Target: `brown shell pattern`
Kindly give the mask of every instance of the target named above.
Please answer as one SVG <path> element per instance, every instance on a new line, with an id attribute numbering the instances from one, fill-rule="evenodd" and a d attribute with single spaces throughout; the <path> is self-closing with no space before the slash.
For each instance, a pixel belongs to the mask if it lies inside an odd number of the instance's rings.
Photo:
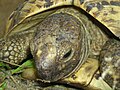
<path id="1" fill-rule="evenodd" d="M 26 1 L 15 10 L 17 11 L 14 11 L 11 15 L 8 20 L 6 34 L 11 33 L 17 29 L 13 29 L 17 27 L 22 23 L 28 19 L 26 18 L 29 18 L 38 13 L 40 13 L 47 10 L 57 7 L 67 5 L 71 5 L 76 6 L 81 8 L 87 12 L 100 22 L 108 28 L 115 36 L 120 37 L 120 24 L 119 26 L 120 22 L 120 0 L 28 0 Z M 51 13 L 47 13 L 48 16 Z M 26 30 L 24 29 L 19 29 L 22 30 Z M 18 32 L 17 30 L 16 33 Z"/>

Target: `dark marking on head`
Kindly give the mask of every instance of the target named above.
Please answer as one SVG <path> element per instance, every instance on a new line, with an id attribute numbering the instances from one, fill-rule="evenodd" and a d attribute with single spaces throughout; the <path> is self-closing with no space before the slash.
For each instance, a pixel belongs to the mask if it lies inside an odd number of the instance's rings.
<path id="1" fill-rule="evenodd" d="M 35 5 L 39 8 L 41 8 L 41 5 L 37 4 Z"/>
<path id="2" fill-rule="evenodd" d="M 86 10 L 87 11 L 89 12 L 94 6 L 95 8 L 95 4 L 93 3 L 89 4 L 88 3 Z"/>
<path id="3" fill-rule="evenodd" d="M 31 4 L 35 3 L 36 0 L 30 0 L 32 1 L 29 0 L 29 3 L 33 3 Z"/>
<path id="4" fill-rule="evenodd" d="M 52 3 L 51 0 L 45 0 L 46 2 L 45 6 L 43 7 L 51 7 L 49 6 L 53 5 L 53 1 Z"/>
<path id="5" fill-rule="evenodd" d="M 30 13 L 30 9 L 23 9 L 23 13 L 24 12 Z"/>
<path id="6" fill-rule="evenodd" d="M 102 1 L 102 3 L 101 1 L 102 5 L 110 5 L 110 3 L 106 1 Z"/>
<path id="7" fill-rule="evenodd" d="M 84 0 L 79 0 L 81 5 L 84 3 Z"/>
<path id="8" fill-rule="evenodd" d="M 64 39 L 65 39 L 62 35 L 61 37 L 57 37 L 56 40 L 56 41 L 60 41 Z"/>
<path id="9" fill-rule="evenodd" d="M 97 2 L 97 6 L 98 10 L 102 10 L 103 8 L 102 4 L 98 3 Z"/>
<path id="10" fill-rule="evenodd" d="M 111 5 L 120 6 L 120 1 L 110 1 L 110 3 Z"/>

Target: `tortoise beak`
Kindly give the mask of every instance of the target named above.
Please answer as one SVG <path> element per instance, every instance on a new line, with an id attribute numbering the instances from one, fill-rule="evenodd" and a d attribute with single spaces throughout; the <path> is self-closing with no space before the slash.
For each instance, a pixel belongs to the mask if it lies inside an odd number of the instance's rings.
<path id="1" fill-rule="evenodd" d="M 39 79 L 42 81 L 47 82 L 54 82 L 58 80 L 64 76 L 64 74 L 61 74 L 61 72 L 62 66 L 58 63 L 54 61 L 56 60 L 43 59 L 45 60 L 39 60 L 39 62 L 36 62 L 36 67 L 38 71 L 37 71 Z"/>
<path id="2" fill-rule="evenodd" d="M 56 52 L 52 51 L 52 54 L 50 50 L 50 52 L 45 52 L 45 54 L 43 50 L 43 52 L 39 50 L 38 49 L 37 53 L 33 54 L 36 55 L 34 57 L 37 70 L 38 76 L 41 81 L 48 82 L 52 82 L 56 81 L 62 77 L 64 75 L 59 75 L 60 72 L 61 74 L 60 70 L 61 72 L 61 67 L 62 63 L 57 60 L 56 59 Z"/>

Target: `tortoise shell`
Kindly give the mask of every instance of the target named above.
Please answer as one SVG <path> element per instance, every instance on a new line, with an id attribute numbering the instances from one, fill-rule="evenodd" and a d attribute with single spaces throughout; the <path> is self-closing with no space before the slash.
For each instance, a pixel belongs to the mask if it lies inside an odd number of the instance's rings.
<path id="1" fill-rule="evenodd" d="M 120 20 L 120 1 L 118 0 L 85 0 L 27 0 L 14 11 L 8 19 L 7 28 L 4 36 L 9 35 L 26 30 L 27 28 L 31 27 L 39 22 L 40 22 L 46 17 L 55 11 L 57 8 L 58 7 L 67 5 L 68 6 L 73 6 L 78 7 L 82 9 L 91 15 L 96 19 L 102 24 L 108 28 L 115 36 L 120 37 L 120 24 L 119 26 Z M 38 14 L 39 13 L 41 13 L 37 16 L 34 16 Z M 39 17 L 39 21 L 37 20 Z M 26 25 L 23 27 L 21 26 Z M 41 12 L 46 12 L 44 13 Z M 29 25 L 28 23 L 29 21 Z"/>

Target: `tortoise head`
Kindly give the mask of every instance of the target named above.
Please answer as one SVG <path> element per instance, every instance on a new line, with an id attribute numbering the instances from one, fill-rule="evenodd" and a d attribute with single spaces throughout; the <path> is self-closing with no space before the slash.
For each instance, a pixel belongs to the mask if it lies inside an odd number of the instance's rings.
<path id="1" fill-rule="evenodd" d="M 66 14 L 62 13 L 58 13 L 60 14 L 55 14 L 48 17 L 42 22 L 39 25 L 35 34 L 33 42 L 31 46 L 31 49 L 33 56 L 34 57 L 36 66 L 40 80 L 47 82 L 51 82 L 56 81 L 65 77 L 69 75 L 70 73 L 75 71 L 80 62 L 80 54 L 81 50 L 80 46 L 81 40 L 81 32 L 82 26 L 79 21 L 79 20 L 74 17 L 71 15 Z"/>

